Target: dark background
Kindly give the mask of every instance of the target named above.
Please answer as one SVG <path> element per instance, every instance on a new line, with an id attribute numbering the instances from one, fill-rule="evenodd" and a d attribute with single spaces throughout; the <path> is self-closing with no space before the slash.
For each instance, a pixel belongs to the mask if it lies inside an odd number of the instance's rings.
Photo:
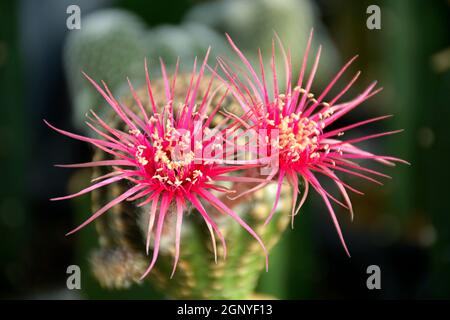
<path id="1" fill-rule="evenodd" d="M 85 16 L 111 7 L 124 9 L 141 20 L 147 30 L 159 30 L 153 38 L 142 38 L 144 55 L 159 55 L 171 57 L 172 51 L 159 50 L 155 43 L 170 39 L 159 26 L 169 24 L 182 33 L 188 12 L 194 22 L 205 25 L 221 37 L 226 30 L 251 52 L 256 52 L 259 38 L 270 44 L 272 28 L 280 32 L 286 46 L 297 46 L 296 37 L 303 39 L 313 25 L 323 35 L 324 51 L 328 51 L 322 83 L 347 59 L 357 53 L 361 56 L 350 71 L 363 70 L 363 75 L 354 93 L 376 78 L 385 89 L 346 120 L 393 113 L 395 118 L 366 130 L 378 131 L 405 128 L 403 133 L 376 141 L 369 148 L 409 160 L 413 165 L 385 169 L 393 178 L 382 187 L 356 183 L 367 195 L 352 197 L 356 216 L 352 224 L 342 212 L 341 221 L 353 258 L 345 257 L 319 198 L 312 196 L 297 219 L 295 229 L 287 231 L 271 257 L 271 271 L 261 279 L 259 291 L 281 298 L 365 298 L 384 299 L 407 298 L 450 298 L 450 215 L 448 194 L 450 142 L 449 126 L 450 116 L 450 2 L 410 0 L 386 1 L 297 1 L 302 5 L 314 6 L 315 14 L 300 28 L 295 22 L 305 20 L 304 12 L 289 11 L 290 19 L 283 19 L 283 13 L 264 12 L 266 0 L 256 0 L 243 18 L 246 23 L 241 29 L 233 21 L 223 24 L 212 16 L 197 21 L 191 10 L 215 1 L 182 0 L 158 1 L 120 0 L 116 1 L 23 1 L 1 1 L 0 6 L 0 280 L 0 298 L 157 298 L 161 296 L 147 286 L 119 292 L 104 291 L 93 280 L 86 266 L 87 254 L 96 241 L 93 226 L 67 239 L 64 235 L 89 208 L 89 198 L 73 202 L 49 202 L 49 197 L 62 194 L 77 177 L 77 172 L 55 168 L 51 164 L 78 162 L 88 160 L 91 152 L 86 145 L 58 137 L 42 123 L 44 117 L 66 130 L 80 131 L 75 117 L 82 113 L 77 111 L 79 72 L 73 72 L 69 63 L 86 65 L 63 50 L 73 32 L 82 32 Z M 66 290 L 66 267 L 72 264 L 81 264 L 83 272 L 82 291 Z M 379 265 L 382 272 L 382 290 L 369 291 L 366 286 L 366 267 L 373 264 Z M 66 26 L 68 4 L 79 4 L 82 16 L 82 30 L 69 31 Z M 381 30 L 368 30 L 366 9 L 371 3 L 381 7 Z M 297 0 L 272 0 L 272 5 L 282 7 Z M 266 34 L 254 34 L 255 30 L 270 30 Z M 123 80 L 127 74 L 117 72 Z"/>

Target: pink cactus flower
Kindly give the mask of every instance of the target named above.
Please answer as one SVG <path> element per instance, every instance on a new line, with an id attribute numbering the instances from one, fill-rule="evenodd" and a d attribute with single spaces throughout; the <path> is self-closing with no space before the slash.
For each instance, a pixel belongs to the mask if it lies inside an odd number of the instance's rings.
<path id="1" fill-rule="evenodd" d="M 382 184 L 375 177 L 390 178 L 382 173 L 362 166 L 353 160 L 360 159 L 372 160 L 388 165 L 394 165 L 394 162 L 408 162 L 394 157 L 374 154 L 357 147 L 356 143 L 393 134 L 403 130 L 378 133 L 351 139 L 343 139 L 342 136 L 349 130 L 391 117 L 382 116 L 362 121 L 336 129 L 328 129 L 331 125 L 381 90 L 376 88 L 375 81 L 354 99 L 346 102 L 339 102 L 341 98 L 359 77 L 359 71 L 342 90 L 327 102 L 323 100 L 344 72 L 356 58 L 356 56 L 347 62 L 317 98 L 310 91 L 318 66 L 322 47 L 318 48 L 312 68 L 307 79 L 305 75 L 313 32 L 311 31 L 300 72 L 295 83 L 292 74 L 290 51 L 286 52 L 279 38 L 275 35 L 284 60 L 285 83 L 283 91 L 279 88 L 275 60 L 275 40 L 272 41 L 271 73 L 270 85 L 273 90 L 269 90 L 266 80 L 267 70 L 264 69 L 261 51 L 259 51 L 260 66 L 256 69 L 244 55 L 227 34 L 228 40 L 244 66 L 218 58 L 219 63 L 225 75 L 222 80 L 232 84 L 232 93 L 241 106 L 244 114 L 242 121 L 248 122 L 248 127 L 264 133 L 269 151 L 260 157 L 270 156 L 277 160 L 265 182 L 235 197 L 255 191 L 274 179 L 278 181 L 275 203 L 265 223 L 269 222 L 275 211 L 280 195 L 283 180 L 287 179 L 293 188 L 292 213 L 292 220 L 305 202 L 310 186 L 321 196 L 330 214 L 345 252 L 350 256 L 331 202 L 332 201 L 348 209 L 353 219 L 353 209 L 347 190 L 360 194 L 363 193 L 342 181 L 336 173 L 343 173 L 359 177 L 375 183 Z M 317 177 L 322 176 L 333 180 L 342 195 L 345 203 L 338 200 L 325 189 Z M 304 190 L 299 190 L 298 183 L 300 179 L 304 182 Z M 295 207 L 300 193 L 303 193 L 297 207 Z M 276 131 L 276 135 L 270 134 Z"/>
<path id="2" fill-rule="evenodd" d="M 203 133 L 210 125 L 228 91 L 223 94 L 218 105 L 210 107 L 211 96 L 218 93 L 211 88 L 214 73 L 211 77 L 207 92 L 200 93 L 199 84 L 204 77 L 209 50 L 198 72 L 195 62 L 184 104 L 174 111 L 174 92 L 176 84 L 177 70 L 171 79 L 167 76 L 165 64 L 161 61 L 161 68 L 165 87 L 166 105 L 156 105 L 146 62 L 145 67 L 149 106 L 144 106 L 130 82 L 130 88 L 140 112 L 136 114 L 123 103 L 116 100 L 104 82 L 102 87 L 85 74 L 86 77 L 104 98 L 129 131 L 125 132 L 109 125 L 93 111 L 88 125 L 98 136 L 97 138 L 87 137 L 61 130 L 46 122 L 51 128 L 68 137 L 87 142 L 112 156 L 113 160 L 107 160 L 60 166 L 73 168 L 107 166 L 111 168 L 110 173 L 96 179 L 94 184 L 74 194 L 52 199 L 57 200 L 70 199 L 123 180 L 127 180 L 131 183 L 129 189 L 91 215 L 87 220 L 68 234 L 76 232 L 102 215 L 115 205 L 126 200 L 141 201 L 138 206 L 149 205 L 149 219 L 146 246 L 149 251 L 150 238 L 154 235 L 154 244 L 152 260 L 142 279 L 152 270 L 157 260 L 162 231 L 167 215 L 176 213 L 175 244 L 175 259 L 172 274 L 175 272 L 180 251 L 181 230 L 184 213 L 188 206 L 196 209 L 206 223 L 212 238 L 216 259 L 215 234 L 220 238 L 226 255 L 225 240 L 219 229 L 205 208 L 205 203 L 215 208 L 220 212 L 231 217 L 250 233 L 261 245 L 266 255 L 266 269 L 267 267 L 267 252 L 260 238 L 245 221 L 219 199 L 217 192 L 224 194 L 230 192 L 219 182 L 228 181 L 239 181 L 256 182 L 253 178 L 229 175 L 230 173 L 256 166 L 242 162 L 231 165 L 224 161 L 210 161 L 196 155 L 197 149 L 204 150 L 210 148 L 213 143 L 218 143 L 213 139 L 193 139 L 199 135 L 203 138 Z M 225 159 L 226 148 L 215 148 L 214 158 Z M 213 128 L 220 136 L 226 128 Z M 201 93 L 201 104 L 197 106 L 196 100 Z M 207 108 L 212 111 L 207 115 Z"/>

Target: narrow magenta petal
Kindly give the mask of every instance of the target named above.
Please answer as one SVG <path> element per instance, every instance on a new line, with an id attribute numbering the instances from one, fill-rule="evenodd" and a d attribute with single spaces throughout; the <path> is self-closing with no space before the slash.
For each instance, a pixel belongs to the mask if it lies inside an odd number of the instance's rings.
<path id="1" fill-rule="evenodd" d="M 98 123 L 100 125 L 109 132 L 117 138 L 119 142 L 123 144 L 127 143 L 131 142 L 129 135 L 119 130 L 112 128 L 108 125 L 92 110 L 90 110 L 91 114 L 95 117 L 95 119 Z"/>
<path id="2" fill-rule="evenodd" d="M 297 174 L 296 172 L 287 172 L 286 175 L 287 178 L 292 187 L 292 193 L 291 214 L 291 227 L 293 230 L 294 226 L 294 215 L 297 201 L 299 192 L 299 188 L 298 183 L 299 185 Z"/>
<path id="3" fill-rule="evenodd" d="M 61 197 L 58 197 L 50 199 L 52 201 L 64 200 L 74 198 L 90 192 L 104 186 L 123 179 L 127 177 L 127 175 L 119 175 L 121 176 L 116 176 L 100 182 L 93 185 L 78 192 L 74 194 Z"/>
<path id="4" fill-rule="evenodd" d="M 177 198 L 176 200 L 177 212 L 176 227 L 175 246 L 175 252 L 173 269 L 170 278 L 172 278 L 175 273 L 179 258 L 180 252 L 181 227 L 182 226 L 183 214 L 183 207 L 182 198 Z"/>
<path id="5" fill-rule="evenodd" d="M 392 115 L 385 115 L 387 116 L 382 116 L 369 119 L 362 121 L 337 129 L 328 132 L 322 135 L 322 138 L 326 138 L 334 136 L 342 132 L 345 132 L 351 129 L 353 129 L 370 123 L 386 119 L 392 117 Z"/>
<path id="6" fill-rule="evenodd" d="M 226 258 L 227 254 L 227 249 L 225 240 L 222 234 L 217 226 L 207 213 L 203 206 L 197 198 L 196 196 L 192 195 L 187 195 L 188 198 L 194 206 L 199 212 L 202 216 L 207 224 L 208 225 L 212 226 L 212 227 L 219 237 L 221 241 L 224 252 L 224 259 Z"/>
<path id="7" fill-rule="evenodd" d="M 131 197 L 128 198 L 127 201 L 132 202 L 142 198 L 149 194 L 153 194 L 155 191 L 155 187 L 153 186 L 149 186 L 149 187 Z M 148 197 L 151 198 L 153 199 L 153 197 Z"/>
<path id="8" fill-rule="evenodd" d="M 274 170 L 268 177 L 267 175 L 266 181 L 261 183 L 254 187 L 243 192 L 238 195 L 233 197 L 228 197 L 232 200 L 235 200 L 239 198 L 252 193 L 266 186 L 272 179 L 276 174 L 278 171 L 279 170 Z"/>
<path id="9" fill-rule="evenodd" d="M 93 214 L 92 213 L 91 217 L 84 222 L 79 226 L 73 230 L 66 234 L 66 235 L 70 235 L 78 231 L 86 226 L 114 206 L 123 201 L 130 196 L 144 188 L 145 187 L 141 185 L 137 185 L 128 190 L 116 198 L 100 209 Z"/>
<path id="10" fill-rule="evenodd" d="M 172 100 L 173 98 L 171 94 L 171 88 L 169 84 L 169 80 L 168 77 L 163 59 L 160 57 L 159 59 L 160 61 L 162 77 L 164 84 L 164 86 L 166 98 L 168 102 Z"/>
<path id="11" fill-rule="evenodd" d="M 173 77 L 171 87 L 171 95 L 172 99 L 174 99 L 175 93 L 175 87 L 178 73 L 179 69 L 180 61 L 180 57 L 177 57 L 177 58 L 175 66 L 175 70 L 173 74 Z"/>
<path id="12" fill-rule="evenodd" d="M 194 90 L 191 96 L 191 100 L 189 104 L 190 106 L 190 112 L 188 113 L 189 117 L 191 117 L 193 108 L 194 105 L 198 94 L 198 90 L 200 85 L 200 83 L 203 78 L 203 77 L 207 63 L 211 49 L 211 47 L 208 47 L 202 64 L 199 73 L 197 77 L 196 86 L 195 84 Z"/>
<path id="13" fill-rule="evenodd" d="M 315 109 L 322 101 L 335 84 L 340 78 L 342 75 L 358 56 L 359 55 L 357 55 L 353 57 L 344 65 L 333 79 L 318 98 L 316 102 L 308 109 L 304 115 L 304 116 L 309 117 Z"/>
<path id="14" fill-rule="evenodd" d="M 235 176 L 217 176 L 213 179 L 216 181 L 223 181 L 242 182 L 262 182 L 266 183 L 267 181 L 266 179 L 256 178 L 251 177 Z"/>
<path id="15" fill-rule="evenodd" d="M 44 119 L 45 124 L 49 126 L 51 128 L 59 133 L 60 133 L 74 139 L 86 142 L 93 144 L 95 143 L 103 146 L 112 148 L 116 148 L 116 144 L 97 139 L 87 137 L 72 133 L 69 132 L 55 127 L 45 120 Z"/>
<path id="16" fill-rule="evenodd" d="M 309 193 L 309 184 L 308 180 L 304 177 L 302 175 L 302 177 L 304 181 L 304 185 L 305 185 L 302 197 L 298 206 L 294 214 L 294 216 L 296 216 L 302 207 L 307 198 L 307 197 Z"/>
<path id="17" fill-rule="evenodd" d="M 340 105 L 335 105 L 329 109 L 336 110 L 338 111 L 328 118 L 324 120 L 325 125 L 328 126 L 358 106 L 367 99 L 370 95 L 370 94 L 375 87 L 377 83 L 376 81 L 369 85 L 366 89 L 366 90 L 351 101 Z"/>
<path id="18" fill-rule="evenodd" d="M 349 82 L 334 98 L 329 102 L 330 106 L 332 106 L 348 91 L 353 85 L 357 80 L 361 74 L 361 71 L 358 71 L 352 78 Z"/>
<path id="19" fill-rule="evenodd" d="M 320 187 L 327 197 L 330 199 L 335 203 L 348 210 L 350 210 L 350 209 L 347 205 L 340 201 L 324 188 Z M 337 180 L 333 176 L 328 174 L 327 172 L 322 169 L 316 167 L 312 167 L 310 170 L 311 173 L 320 173 L 330 178 L 334 181 Z M 320 186 L 318 180 L 314 181 L 310 181 L 314 188 Z M 340 184 L 342 180 L 337 179 Z M 346 187 L 349 185 L 345 185 Z"/>
<path id="20" fill-rule="evenodd" d="M 146 111 L 145 112 L 144 106 L 143 106 L 141 101 L 137 95 L 137 94 L 134 89 L 129 78 L 127 78 L 127 81 L 129 85 L 129 87 L 132 93 L 133 97 L 139 108 L 143 117 L 144 117 L 146 123 L 148 123 L 149 119 L 149 118 Z"/>
<path id="21" fill-rule="evenodd" d="M 364 193 L 357 189 L 340 180 L 337 181 L 340 183 L 348 189 L 360 195 L 364 195 Z M 318 172 L 332 179 L 333 180 L 337 179 L 335 178 L 322 169 L 315 166 L 312 166 L 310 169 Z M 334 198 L 332 196 L 327 193 L 328 194 L 330 198 Z M 346 207 L 345 204 L 344 207 Z M 326 193 L 326 190 L 325 191 Z"/>
<path id="22" fill-rule="evenodd" d="M 365 136 L 363 137 L 347 140 L 345 140 L 339 143 L 333 145 L 334 148 L 343 144 L 353 144 L 359 142 L 368 140 L 385 136 L 394 134 L 399 133 L 403 131 L 401 128 L 400 130 L 396 130 L 392 131 L 379 133 Z"/>
<path id="23" fill-rule="evenodd" d="M 328 199 L 327 194 L 326 196 L 325 191 L 318 181 L 314 176 L 312 173 L 307 173 L 308 180 L 313 181 L 314 181 L 313 188 L 317 191 L 324 201 L 334 224 L 340 240 L 343 247 L 348 256 L 350 257 L 350 254 L 344 239 L 340 226 L 332 206 Z"/>
<path id="24" fill-rule="evenodd" d="M 133 112 L 125 103 L 121 102 L 120 101 L 120 105 L 126 115 L 135 123 L 135 126 L 138 130 L 139 126 L 142 130 L 142 131 L 147 132 L 147 127 L 146 123 Z"/>
<path id="25" fill-rule="evenodd" d="M 314 63 L 305 89 L 306 93 L 302 95 L 302 97 L 299 104 L 297 108 L 297 111 L 304 111 L 305 102 L 308 94 L 310 93 L 311 86 L 315 76 L 318 66 L 320 59 L 322 46 L 319 46 Z"/>
<path id="26" fill-rule="evenodd" d="M 73 164 L 56 164 L 55 166 L 59 167 L 68 168 L 81 168 L 88 167 L 109 166 L 134 166 L 136 165 L 132 162 L 127 160 L 105 160 L 101 161 L 96 161 L 83 163 Z"/>
<path id="27" fill-rule="evenodd" d="M 232 92 L 234 97 L 239 103 L 245 112 L 249 112 L 249 108 L 253 108 L 254 106 L 258 104 L 258 101 L 266 101 L 261 98 L 261 94 L 253 83 L 249 75 L 245 71 L 241 71 L 244 77 L 247 81 L 248 85 L 252 91 L 249 90 L 247 86 L 242 83 L 239 78 L 238 74 L 232 71 L 231 69 L 221 57 L 217 58 L 218 62 L 229 81 L 223 81 L 232 84 L 233 88 Z M 233 65 L 236 69 L 241 70 L 238 66 L 231 62 L 229 64 Z M 268 99 L 265 104 L 269 103 Z"/>
<path id="28" fill-rule="evenodd" d="M 274 32 L 274 35 L 277 41 L 279 47 L 282 53 L 284 62 L 285 70 L 285 78 L 286 78 L 285 82 L 285 86 L 287 89 L 289 94 L 291 93 L 292 77 L 292 71 L 291 60 L 290 51 L 287 55 L 285 49 L 282 42 L 280 38 L 276 32 Z"/>
<path id="29" fill-rule="evenodd" d="M 195 57 L 193 65 L 193 69 L 191 73 L 191 76 L 189 84 L 186 95 L 184 104 L 187 106 L 189 102 L 189 100 L 191 96 L 192 87 L 194 82 L 196 71 L 197 73 L 197 57 Z M 185 115 L 186 114 L 183 114 L 183 118 Z M 186 119 L 182 119 L 184 120 Z"/>
<path id="30" fill-rule="evenodd" d="M 278 97 L 279 95 L 278 82 L 276 69 L 275 58 L 275 43 L 273 38 L 272 41 L 272 51 L 271 62 L 271 66 L 273 81 L 274 97 Z"/>
<path id="31" fill-rule="evenodd" d="M 154 99 L 153 92 L 151 87 L 151 83 L 149 74 L 148 69 L 147 59 L 145 59 L 144 64 L 145 72 L 146 76 L 147 92 L 148 93 L 151 106 L 153 114 L 154 116 L 157 112 L 157 106 Z"/>
<path id="32" fill-rule="evenodd" d="M 306 69 L 308 58 L 309 53 L 313 36 L 313 29 L 311 29 L 310 33 L 306 47 L 301 68 L 297 82 L 296 86 L 300 88 L 302 87 L 304 76 Z M 292 97 L 289 109 L 292 113 L 296 111 L 297 103 L 299 96 L 299 91 L 294 91 L 294 93 Z"/>
<path id="33" fill-rule="evenodd" d="M 154 243 L 153 254 L 152 260 L 149 266 L 142 276 L 141 275 L 141 279 L 145 278 L 148 274 L 153 268 L 157 260 L 159 251 L 160 245 L 161 236 L 164 223 L 167 212 L 168 207 L 171 200 L 171 195 L 167 194 L 163 194 L 161 201 L 160 210 L 158 218 L 157 226 Z"/>
<path id="34" fill-rule="evenodd" d="M 260 68 L 261 75 L 263 87 L 263 94 L 265 103 L 267 104 L 271 103 L 269 101 L 269 97 L 267 89 L 265 73 L 264 69 L 264 65 L 262 56 L 261 51 L 262 50 L 258 49 L 258 53 Z"/>
<path id="35" fill-rule="evenodd" d="M 104 85 L 107 92 L 106 92 L 91 78 L 85 73 L 83 71 L 83 74 L 96 89 L 104 98 L 108 103 L 131 129 L 136 129 L 133 123 L 125 116 L 115 100 L 113 99 L 111 94 L 104 82 L 102 82 Z"/>
<path id="36" fill-rule="evenodd" d="M 159 198 L 159 194 L 157 194 L 155 198 L 152 201 L 151 208 L 149 212 L 149 221 L 147 230 L 146 245 L 146 253 L 148 256 L 150 245 L 151 235 L 153 228 L 155 220 L 157 207 L 158 205 Z"/>
<path id="37" fill-rule="evenodd" d="M 98 129 L 93 125 L 90 123 L 86 121 L 85 123 L 95 132 L 104 138 L 108 140 L 114 144 L 114 148 L 121 151 L 126 152 L 127 150 L 127 148 L 119 141 L 113 138 L 107 134 Z"/>
<path id="38" fill-rule="evenodd" d="M 269 215 L 266 219 L 264 225 L 267 225 L 271 220 L 276 210 L 279 200 L 281 192 L 283 180 L 285 176 L 285 172 L 282 170 L 280 170 L 277 185 L 277 189 L 275 197 L 275 200 L 271 211 Z"/>
<path id="39" fill-rule="evenodd" d="M 340 161 L 336 159 L 335 160 L 331 160 L 335 163 L 333 164 L 330 163 L 330 167 L 331 169 L 335 167 L 337 163 L 337 165 L 348 167 L 356 170 L 360 170 L 366 172 L 385 178 L 391 179 L 391 176 L 384 174 L 380 172 L 357 165 L 348 162 L 342 161 Z"/>
<path id="40" fill-rule="evenodd" d="M 351 220 L 353 220 L 354 216 L 353 206 L 346 190 L 342 183 L 340 182 L 338 177 L 330 170 L 326 168 L 323 169 L 331 175 L 329 176 L 331 176 L 335 178 L 334 181 L 337 186 L 339 189 L 346 203 L 349 210 L 351 216 Z"/>
<path id="41" fill-rule="evenodd" d="M 359 177 L 375 183 L 379 185 L 383 185 L 384 184 L 375 179 L 361 173 L 355 172 L 351 170 L 336 166 L 335 165 L 334 169 L 340 171 L 347 173 L 351 175 L 357 176 Z"/>
<path id="42" fill-rule="evenodd" d="M 238 55 L 253 77 L 259 88 L 262 93 L 264 89 L 256 73 L 251 64 L 247 59 L 245 56 L 239 49 L 232 40 L 230 36 L 227 33 L 226 36 L 228 40 L 232 47 Z"/>
<path id="43" fill-rule="evenodd" d="M 119 175 L 123 174 L 123 172 L 117 171 L 113 171 L 113 172 L 93 178 L 92 178 L 91 182 L 93 182 L 105 179 L 110 177 Z"/>
<path id="44" fill-rule="evenodd" d="M 214 97 L 219 90 L 218 89 L 218 88 L 222 88 L 222 86 L 217 86 L 216 90 L 211 94 L 210 94 L 213 82 L 214 81 L 216 80 L 217 68 L 217 64 L 214 70 L 213 69 L 208 84 L 206 91 L 203 95 L 203 98 L 199 108 L 199 115 L 202 116 L 206 114 L 207 108 L 211 101 L 207 101 L 213 99 L 210 97 Z M 231 88 L 231 83 L 227 86 Z M 228 92 L 228 88 L 227 87 L 227 90 Z"/>
<path id="45" fill-rule="evenodd" d="M 385 160 L 403 163 L 409 165 L 411 164 L 407 161 L 396 157 L 380 155 L 373 155 L 353 154 L 345 154 L 340 156 L 341 158 L 348 159 L 372 159 L 377 161 L 381 161 Z"/>

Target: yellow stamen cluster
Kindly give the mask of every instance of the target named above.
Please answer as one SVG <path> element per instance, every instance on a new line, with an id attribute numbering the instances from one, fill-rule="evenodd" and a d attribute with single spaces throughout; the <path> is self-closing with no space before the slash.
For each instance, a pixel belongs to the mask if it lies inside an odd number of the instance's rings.
<path id="1" fill-rule="evenodd" d="M 280 154 L 287 156 L 290 161 L 295 162 L 299 161 L 305 150 L 309 150 L 309 157 L 314 158 L 320 155 L 316 152 L 319 148 L 318 139 L 320 132 L 318 123 L 305 117 L 301 117 L 301 113 L 294 113 L 282 118 L 278 126 L 279 132 L 279 139 L 278 146 Z"/>
<path id="2" fill-rule="evenodd" d="M 143 145 L 139 145 L 138 144 L 136 153 L 135 155 L 137 160 L 140 164 L 144 166 L 148 164 L 148 161 L 143 154 L 144 151 L 147 147 Z"/>
<path id="3" fill-rule="evenodd" d="M 325 120 L 333 115 L 334 111 L 327 102 L 320 102 L 315 99 L 313 94 L 298 86 L 293 89 L 302 95 L 306 95 L 307 101 L 305 108 L 313 105 L 322 106 L 322 110 L 317 114 L 318 118 L 317 121 L 311 119 L 315 118 L 302 116 L 302 112 L 294 113 L 281 118 L 277 126 L 274 121 L 268 113 L 261 119 L 268 125 L 279 130 L 279 138 L 278 142 L 272 141 L 272 146 L 278 148 L 279 152 L 290 162 L 297 162 L 303 157 L 308 157 L 311 159 L 319 158 L 322 151 L 327 155 L 330 151 L 330 146 L 327 144 L 321 144 L 319 138 L 321 131 L 325 126 Z M 280 94 L 274 102 L 277 103 L 281 111 L 287 101 L 291 96 L 286 97 L 284 94 Z"/>

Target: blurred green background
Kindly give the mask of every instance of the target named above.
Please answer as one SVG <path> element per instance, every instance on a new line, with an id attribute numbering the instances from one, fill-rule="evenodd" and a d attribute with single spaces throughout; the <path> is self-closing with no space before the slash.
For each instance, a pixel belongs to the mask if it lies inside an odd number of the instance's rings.
<path id="1" fill-rule="evenodd" d="M 295 71 L 303 54 L 304 43 L 311 27 L 316 29 L 315 44 L 324 44 L 316 92 L 320 90 L 343 63 L 356 53 L 360 55 L 342 83 L 358 70 L 364 71 L 351 93 L 356 94 L 373 80 L 379 80 L 384 90 L 355 111 L 345 121 L 349 122 L 365 117 L 394 114 L 394 119 L 361 130 L 367 132 L 405 128 L 404 133 L 372 142 L 366 146 L 379 153 L 390 154 L 410 161 L 412 165 L 385 169 L 394 178 L 381 187 L 352 180 L 367 195 L 352 197 L 356 216 L 352 224 L 343 211 L 338 213 L 353 258 L 345 256 L 321 201 L 312 195 L 296 221 L 294 230 L 288 230 L 271 255 L 270 271 L 262 277 L 257 291 L 286 299 L 331 298 L 450 298 L 450 210 L 446 200 L 449 179 L 450 135 L 447 131 L 450 118 L 450 1 L 392 0 L 379 1 L 335 0 L 326 1 L 288 0 L 176 0 L 146 2 L 137 0 L 65 1 L 44 0 L 0 1 L 0 161 L 2 182 L 0 186 L 0 298 L 161 298 L 148 284 L 125 291 L 107 291 L 100 288 L 90 273 L 87 261 L 89 252 L 97 240 L 92 225 L 69 239 L 64 236 L 89 210 L 89 196 L 73 202 L 48 202 L 49 197 L 62 194 L 84 177 L 83 173 L 55 168 L 51 164 L 87 161 L 91 155 L 88 146 L 59 137 L 43 125 L 42 118 L 48 119 L 60 127 L 81 132 L 84 112 L 101 101 L 80 74 L 81 68 L 95 78 L 103 78 L 120 96 L 126 75 L 138 84 L 142 80 L 144 56 L 155 64 L 160 55 L 171 65 L 179 55 L 189 69 L 195 56 L 202 56 L 209 45 L 213 46 L 213 55 L 231 55 L 223 35 L 227 31 L 249 57 L 254 57 L 259 46 L 268 56 L 274 29 L 278 33 L 286 46 L 292 48 Z M 381 266 L 383 289 L 370 291 L 366 286 L 366 267 L 373 264 Z M 82 271 L 82 290 L 66 290 L 67 265 L 80 264 Z M 81 30 L 68 30 L 66 7 L 75 3 L 81 8 Z M 381 10 L 381 30 L 369 30 L 366 26 L 368 5 L 378 5 Z"/>

